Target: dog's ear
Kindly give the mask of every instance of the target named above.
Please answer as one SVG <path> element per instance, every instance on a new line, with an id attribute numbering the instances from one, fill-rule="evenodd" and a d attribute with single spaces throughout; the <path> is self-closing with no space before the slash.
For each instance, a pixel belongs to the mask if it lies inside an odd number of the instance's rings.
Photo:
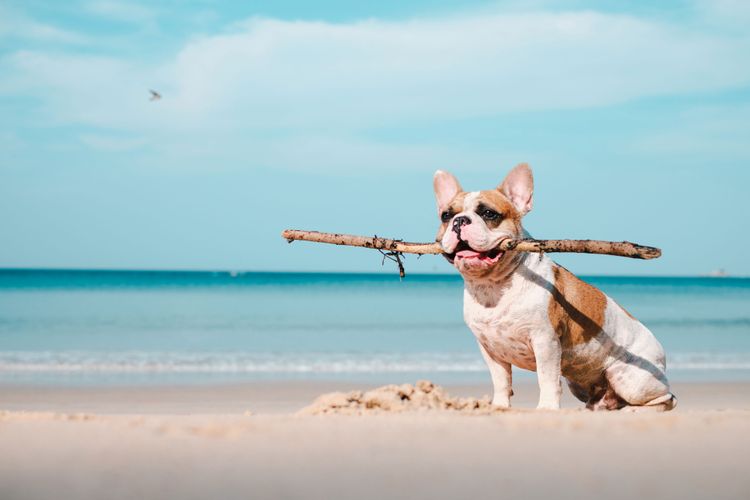
<path id="1" fill-rule="evenodd" d="M 512 169 L 498 188 L 513 204 L 518 211 L 523 215 L 531 211 L 533 203 L 533 177 L 531 169 L 526 163 L 521 163 Z"/>
<path id="2" fill-rule="evenodd" d="M 448 172 L 440 170 L 437 170 L 434 175 L 433 183 L 437 204 L 438 214 L 442 213 L 448 206 L 453 199 L 462 189 L 458 181 L 453 175 Z"/>

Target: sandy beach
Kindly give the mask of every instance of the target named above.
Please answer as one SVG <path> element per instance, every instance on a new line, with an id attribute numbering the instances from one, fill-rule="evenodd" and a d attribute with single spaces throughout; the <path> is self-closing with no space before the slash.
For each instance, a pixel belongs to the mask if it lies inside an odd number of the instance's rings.
<path id="1" fill-rule="evenodd" d="M 301 416 L 297 412 L 322 393 L 372 388 L 368 385 L 337 382 L 275 382 L 212 386 L 72 388 L 0 386 L 0 499 L 72 498 L 323 498 L 634 498 L 748 498 L 750 482 L 746 469 L 750 453 L 750 383 L 675 383 L 679 409 L 668 413 L 594 413 L 583 411 L 567 392 L 561 412 L 534 412 L 536 389 L 532 383 L 517 384 L 514 411 L 479 416 L 439 410 L 392 414 L 382 412 L 359 416 Z M 488 392 L 487 385 L 446 386 L 451 395 L 476 398 Z"/>

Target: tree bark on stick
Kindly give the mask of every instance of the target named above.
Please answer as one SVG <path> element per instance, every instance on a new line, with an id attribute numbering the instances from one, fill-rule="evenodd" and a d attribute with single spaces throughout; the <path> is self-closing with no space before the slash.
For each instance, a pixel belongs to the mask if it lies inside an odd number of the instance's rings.
<path id="1" fill-rule="evenodd" d="M 626 241 L 618 242 L 595 240 L 547 240 L 525 239 L 505 239 L 500 242 L 498 249 L 502 251 L 514 250 L 526 252 L 555 252 L 605 254 L 640 259 L 653 259 L 661 256 L 661 250 L 654 247 L 640 245 Z M 439 243 L 416 243 L 393 239 L 342 234 L 299 230 L 284 230 L 281 235 L 289 242 L 299 240 L 339 245 L 363 247 L 399 254 L 403 253 L 416 254 L 440 254 L 444 253 Z"/>

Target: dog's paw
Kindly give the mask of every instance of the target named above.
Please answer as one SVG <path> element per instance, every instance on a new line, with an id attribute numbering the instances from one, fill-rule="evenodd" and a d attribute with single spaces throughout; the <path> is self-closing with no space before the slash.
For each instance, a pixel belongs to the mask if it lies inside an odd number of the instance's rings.
<path id="1" fill-rule="evenodd" d="M 559 401 L 557 402 L 541 402 L 541 400 L 537 406 L 537 410 L 558 410 L 560 409 L 560 405 Z"/>
<path id="2" fill-rule="evenodd" d="M 493 398 L 492 402 L 491 403 L 493 407 L 501 409 L 509 409 L 511 408 L 511 404 L 509 399 L 505 398 Z"/>

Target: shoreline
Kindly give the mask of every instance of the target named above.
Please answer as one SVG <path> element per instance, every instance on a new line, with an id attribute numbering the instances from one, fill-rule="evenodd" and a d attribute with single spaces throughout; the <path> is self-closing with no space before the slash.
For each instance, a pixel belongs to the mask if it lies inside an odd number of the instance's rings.
<path id="1" fill-rule="evenodd" d="M 41 498 L 93 499 L 203 499 L 208 498 L 371 499 L 396 498 L 437 499 L 474 498 L 575 499 L 591 497 L 628 500 L 645 495 L 666 499 L 747 498 L 750 480 L 745 470 L 750 456 L 750 383 L 674 383 L 679 405 L 672 412 L 588 412 L 564 390 L 562 411 L 535 411 L 536 383 L 516 383 L 515 410 L 486 415 L 440 410 L 348 416 L 342 415 L 304 416 L 297 412 L 324 392 L 372 389 L 376 384 L 349 382 L 273 382 L 220 385 L 141 387 L 47 387 L 0 384 L 0 484 L 2 500 L 29 500 Z M 480 397 L 490 391 L 490 384 L 445 385 L 450 396 Z"/>

